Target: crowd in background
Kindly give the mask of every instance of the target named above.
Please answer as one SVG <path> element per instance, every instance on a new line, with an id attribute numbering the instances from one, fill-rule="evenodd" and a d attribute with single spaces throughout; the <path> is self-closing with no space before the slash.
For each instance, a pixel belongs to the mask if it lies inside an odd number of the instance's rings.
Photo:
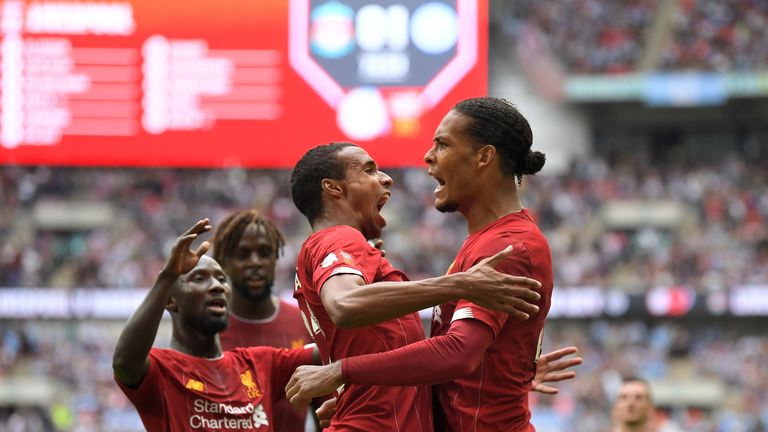
<path id="1" fill-rule="evenodd" d="M 691 70 L 721 72 L 741 72 L 764 71 L 768 65 L 768 33 L 764 30 L 768 24 L 768 3 L 764 0 L 679 0 L 670 2 L 658 0 L 570 0 L 551 2 L 524 0 L 504 5 L 511 12 L 503 16 L 500 24 L 515 41 L 522 37 L 520 32 L 528 26 L 536 28 L 554 56 L 569 74 L 617 74 L 631 72 L 643 68 L 655 70 Z M 654 30 L 659 37 L 651 37 Z"/>
<path id="2" fill-rule="evenodd" d="M 635 160 L 609 168 L 604 160 L 592 159 L 576 164 L 563 175 L 541 175 L 524 183 L 523 197 L 550 242 L 555 266 L 555 284 L 560 287 L 593 286 L 640 294 L 653 287 L 688 286 L 702 293 L 725 291 L 744 284 L 768 284 L 768 196 L 765 192 L 768 176 L 763 166 L 728 158 L 716 164 L 666 167 Z M 0 287 L 104 288 L 150 286 L 173 240 L 188 224 L 201 217 L 210 217 L 214 225 L 229 212 L 253 206 L 260 209 L 280 227 L 287 240 L 284 255 L 278 262 L 277 290 L 290 295 L 297 252 L 310 227 L 290 200 L 287 171 L 143 169 L 58 169 L 17 167 L 4 169 L 0 175 Z M 444 273 L 467 232 L 460 216 L 439 214 L 433 207 L 434 181 L 421 169 L 391 170 L 395 182 L 392 198 L 382 212 L 388 221 L 384 237 L 389 259 L 416 279 Z M 41 228 L 29 224 L 34 205 L 44 201 L 107 202 L 116 212 L 113 222 L 93 229 L 63 231 Z M 612 226 L 605 221 L 605 203 L 616 204 L 626 200 L 648 205 L 658 202 L 671 202 L 683 208 L 686 218 L 667 226 Z M 33 232 L 24 234 L 19 222 Z"/>
<path id="3" fill-rule="evenodd" d="M 552 251 L 557 287 L 597 286 L 639 293 L 656 286 L 687 285 L 702 293 L 725 291 L 741 284 L 768 284 L 768 174 L 759 161 L 725 157 L 714 163 L 647 163 L 652 158 L 631 156 L 622 160 L 590 159 L 576 163 L 562 175 L 542 174 L 523 182 L 523 198 L 548 238 Z M 232 210 L 254 206 L 276 221 L 287 239 L 284 255 L 279 261 L 275 290 L 285 297 L 290 297 L 295 255 L 310 229 L 289 198 L 287 170 L 98 169 L 7 167 L 0 172 L 0 287 L 100 288 L 149 287 L 177 233 L 199 217 L 209 216 L 215 224 Z M 662 381 L 684 371 L 691 380 L 711 378 L 726 386 L 728 397 L 714 407 L 662 407 L 670 422 L 689 432 L 765 431 L 768 426 L 768 370 L 764 367 L 768 344 L 759 324 L 739 321 L 739 331 L 718 323 L 687 322 L 595 321 L 552 321 L 547 325 L 545 350 L 576 344 L 585 360 L 576 381 L 562 385 L 560 396 L 536 396 L 533 402 L 537 427 L 544 432 L 566 430 L 607 431 L 610 423 L 610 405 L 622 375 L 632 374 Z M 0 431 L 18 432 L 43 430 L 100 431 L 142 431 L 138 416 L 113 383 L 110 358 L 122 322 L 89 322 L 1 321 L 0 326 L 0 379 L 42 380 L 55 388 L 54 397 L 38 407 L 0 407 Z M 394 179 L 393 196 L 383 211 L 388 223 L 384 238 L 388 258 L 415 278 L 442 274 L 467 233 L 460 216 L 442 214 L 433 209 L 434 181 L 420 169 L 390 170 Z M 35 228 L 34 207 L 44 201 L 109 203 L 116 211 L 110 224 L 93 229 L 57 230 Z M 612 226 L 606 222 L 604 206 L 630 200 L 649 206 L 662 201 L 684 206 L 686 217 L 670 225 Z M 157 340 L 161 346 L 169 341 L 167 322 Z"/>
<path id="4" fill-rule="evenodd" d="M 569 73 L 578 74 L 605 73 L 625 73 L 633 70 L 643 54 L 646 34 L 653 20 L 656 0 L 575 0 L 551 2 L 544 2 L 532 0 L 524 0 L 510 4 L 513 9 L 512 13 L 502 25 L 511 26 L 514 35 L 518 33 L 514 29 L 524 24 L 534 25 L 546 39 L 549 48 Z"/>
<path id="5" fill-rule="evenodd" d="M 572 382 L 556 384 L 561 392 L 555 396 L 535 395 L 532 404 L 535 424 L 540 432 L 573 431 L 608 432 L 610 425 L 612 403 L 623 375 L 640 375 L 652 381 L 672 378 L 683 373 L 691 383 L 713 378 L 726 387 L 725 397 L 714 406 L 675 406 L 659 403 L 661 413 L 681 430 L 691 432 L 763 432 L 768 429 L 768 372 L 763 364 L 768 352 L 768 342 L 758 324 L 737 331 L 715 323 L 692 325 L 666 323 L 553 321 L 547 324 L 544 351 L 573 344 L 579 347 L 585 363 L 578 368 L 578 378 Z M 113 382 L 111 367 L 112 350 L 122 322 L 85 322 L 51 323 L 27 321 L 14 326 L 6 326 L 0 337 L 0 378 L 11 376 L 33 378 L 48 377 L 60 387 L 55 398 L 40 406 L 0 411 L 0 431 L 21 432 L 52 430 L 87 432 L 123 432 L 143 430 L 137 414 Z M 167 346 L 169 339 L 169 323 L 165 322 L 157 339 L 159 346 Z M 49 425 L 42 430 L 40 424 Z"/>
<path id="6" fill-rule="evenodd" d="M 681 0 L 673 17 L 672 36 L 667 40 L 662 53 L 661 67 L 665 69 L 690 69 L 720 72 L 765 70 L 768 66 L 768 35 L 765 30 L 768 25 L 768 2 L 764 0 Z"/>
<path id="7" fill-rule="evenodd" d="M 694 387 L 712 378 L 725 385 L 723 395 L 705 405 L 691 407 L 684 399 L 657 401 L 660 421 L 675 425 L 677 431 L 696 432 L 762 432 L 768 430 L 768 371 L 763 360 L 768 353 L 768 342 L 759 325 L 739 326 L 738 330 L 716 323 L 672 323 L 616 322 L 596 321 L 585 323 L 555 321 L 547 324 L 545 350 L 575 343 L 579 348 L 585 362 L 578 370 L 578 378 L 572 382 L 561 385 L 561 392 L 553 397 L 537 396 L 533 411 L 539 425 L 551 428 L 546 430 L 607 431 L 611 415 L 610 405 L 622 378 L 628 376 L 640 376 L 652 382 L 669 379 Z"/>

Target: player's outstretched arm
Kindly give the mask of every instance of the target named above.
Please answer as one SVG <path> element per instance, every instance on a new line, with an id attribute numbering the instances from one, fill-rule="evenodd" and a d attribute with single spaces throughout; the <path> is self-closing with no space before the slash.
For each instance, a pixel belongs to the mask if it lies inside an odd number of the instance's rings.
<path id="1" fill-rule="evenodd" d="M 576 371 L 566 371 L 567 369 L 579 365 L 584 361 L 580 356 L 564 359 L 564 357 L 577 353 L 578 349 L 573 346 L 569 346 L 540 356 L 537 365 L 535 376 L 532 382 L 531 391 L 534 391 L 546 394 L 555 394 L 559 392 L 559 389 L 545 385 L 546 382 L 556 382 L 573 379 L 576 375 Z"/>
<path id="2" fill-rule="evenodd" d="M 305 405 L 315 397 L 329 394 L 343 384 L 348 383 L 367 385 L 407 386 L 436 384 L 467 376 L 477 369 L 486 350 L 494 338 L 492 330 L 481 321 L 470 319 L 454 321 L 447 334 L 427 339 L 387 352 L 351 357 L 323 366 L 301 366 L 297 368 L 286 387 L 286 398 L 296 407 Z"/>
<path id="3" fill-rule="evenodd" d="M 165 307 L 168 302 L 172 288 L 179 275 L 186 273 L 193 269 L 201 257 L 209 249 L 209 242 L 204 242 L 195 250 L 190 249 L 191 244 L 199 235 L 211 230 L 208 218 L 199 221 L 177 239 L 163 268 L 158 275 L 152 287 L 138 308 L 129 319 L 118 339 L 113 357 L 113 368 L 116 376 L 124 384 L 129 387 L 137 387 L 145 376 L 149 367 L 149 360 L 148 356 L 156 335 Z"/>
<path id="4" fill-rule="evenodd" d="M 328 279 L 321 288 L 321 300 L 329 316 L 336 326 L 349 328 L 371 325 L 394 319 L 419 310 L 452 300 L 465 299 L 483 307 L 508 313 L 511 318 L 526 319 L 532 314 L 538 312 L 538 307 L 530 302 L 536 301 L 541 297 L 535 290 L 542 285 L 536 280 L 520 276 L 513 276 L 498 272 L 493 269 L 513 252 L 512 245 L 495 255 L 485 259 L 467 271 L 444 276 L 415 281 L 365 283 L 361 276 L 350 274 L 339 274 Z"/>

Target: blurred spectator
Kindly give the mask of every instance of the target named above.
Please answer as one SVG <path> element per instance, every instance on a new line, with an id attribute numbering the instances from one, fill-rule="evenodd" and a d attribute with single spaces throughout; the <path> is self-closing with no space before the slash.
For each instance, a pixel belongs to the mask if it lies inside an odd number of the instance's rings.
<path id="1" fill-rule="evenodd" d="M 768 25 L 768 2 L 761 0 L 680 0 L 676 11 L 673 17 L 672 36 L 665 45 L 662 53 L 661 66 L 665 69 L 690 69 L 720 72 L 765 70 L 768 65 L 768 35 L 765 30 Z"/>
<path id="2" fill-rule="evenodd" d="M 609 164 L 597 158 L 577 164 L 561 176 L 539 176 L 523 185 L 529 189 L 525 205 L 532 210 L 550 241 L 555 265 L 556 286 L 597 286 L 640 293 L 657 286 L 688 286 L 702 293 L 724 291 L 744 283 L 768 283 L 768 197 L 764 192 L 768 174 L 760 164 L 725 158 L 717 164 L 652 165 L 639 158 Z M 309 229 L 289 199 L 287 171 L 218 171 L 155 169 L 132 170 L 19 168 L 4 169 L 0 175 L 0 287 L 147 287 L 162 264 L 163 252 L 178 230 L 200 217 L 211 217 L 214 226 L 231 211 L 255 206 L 279 225 L 286 236 L 285 259 L 278 261 L 275 292 L 290 297 L 296 253 Z M 433 181 L 420 169 L 390 171 L 395 180 L 393 198 L 383 210 L 388 222 L 384 237 L 389 258 L 417 278 L 442 274 L 464 238 L 467 229 L 455 215 L 443 215 L 433 209 Z M 41 229 L 30 222 L 34 204 L 44 200 L 108 202 L 118 213 L 109 226 L 69 231 Z M 643 203 L 671 202 L 683 207 L 683 218 L 672 225 L 612 226 L 604 221 L 604 205 L 627 200 Z"/>
<path id="3" fill-rule="evenodd" d="M 512 9 L 511 16 L 506 18 L 504 25 L 513 36 L 526 24 L 535 26 L 546 39 L 549 48 L 570 74 L 623 73 L 634 71 L 642 56 L 646 39 L 646 33 L 651 27 L 657 2 L 653 0 L 574 0 L 547 2 L 532 0 L 509 2 L 506 6 Z"/>
<path id="4" fill-rule="evenodd" d="M 657 383 L 667 379 L 716 380 L 725 386 L 725 397 L 712 406 L 671 405 L 657 400 L 659 423 L 678 424 L 682 430 L 693 432 L 741 431 L 748 432 L 764 431 L 768 414 L 768 372 L 764 360 L 768 354 L 768 342 L 759 323 L 732 325 L 727 329 L 716 323 L 695 323 L 685 324 L 603 321 L 551 321 L 546 329 L 544 351 L 569 344 L 577 345 L 585 361 L 577 370 L 578 378 L 570 382 L 558 384 L 559 394 L 552 396 L 532 395 L 534 423 L 539 431 L 604 432 L 611 428 L 611 407 L 621 384 L 621 376 L 636 374 Z M 24 339 L 34 340 L 34 351 L 25 353 L 0 368 L 2 375 L 20 377 L 47 377 L 58 389 L 54 399 L 40 402 L 38 407 L 0 407 L 0 431 L 40 431 L 39 424 L 56 424 L 56 430 L 77 431 L 143 431 L 140 420 L 112 380 L 111 353 L 122 322 L 29 322 L 20 327 Z M 157 340 L 158 346 L 168 346 L 170 326 L 166 319 Z M 688 356 L 679 358 L 680 340 L 685 340 Z"/>
<path id="5" fill-rule="evenodd" d="M 665 2 L 654 0 L 565 0 L 550 2 L 525 0 L 507 3 L 499 1 L 494 4 L 495 17 L 507 36 L 516 41 L 529 37 L 531 28 L 536 29 L 535 34 L 544 40 L 548 49 L 569 74 L 617 74 L 638 71 L 645 56 L 649 56 L 644 63 L 665 70 L 693 70 L 717 72 L 738 72 L 765 71 L 768 65 L 768 2 L 761 0 L 681 0 L 674 2 L 674 8 L 663 8 Z M 665 36 L 657 38 L 655 47 L 648 46 L 652 29 Z"/>

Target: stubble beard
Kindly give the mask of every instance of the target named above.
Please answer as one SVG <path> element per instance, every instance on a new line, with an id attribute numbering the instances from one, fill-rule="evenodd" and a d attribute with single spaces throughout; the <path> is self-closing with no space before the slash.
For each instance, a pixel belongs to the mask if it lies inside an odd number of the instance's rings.
<path id="1" fill-rule="evenodd" d="M 441 204 L 436 204 L 435 208 L 440 212 L 443 213 L 452 213 L 458 211 L 458 204 L 449 202 L 445 202 Z"/>
<path id="2" fill-rule="evenodd" d="M 250 289 L 243 283 L 237 282 L 236 284 L 233 280 L 233 288 L 239 295 L 245 299 L 250 302 L 257 303 L 263 301 L 271 296 L 272 292 L 271 290 L 274 282 L 272 281 L 266 281 L 262 290 L 257 294 L 252 293 Z"/>
<path id="3" fill-rule="evenodd" d="M 218 318 L 212 318 L 201 316 L 197 316 L 192 320 L 192 324 L 199 332 L 208 336 L 213 336 L 225 330 L 228 326 L 228 317 Z"/>

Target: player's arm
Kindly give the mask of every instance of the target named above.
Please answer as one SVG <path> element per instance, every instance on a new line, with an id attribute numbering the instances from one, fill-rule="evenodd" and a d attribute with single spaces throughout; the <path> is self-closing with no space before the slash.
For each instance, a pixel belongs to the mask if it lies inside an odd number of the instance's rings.
<path id="1" fill-rule="evenodd" d="M 158 275 L 152 287 L 140 305 L 129 319 L 118 339 L 113 357 L 113 369 L 117 378 L 128 387 L 138 387 L 149 369 L 149 353 L 153 343 L 173 286 L 176 282 L 179 275 L 183 274 L 193 269 L 201 257 L 209 249 L 209 242 L 204 242 L 195 250 L 190 249 L 191 244 L 200 235 L 212 229 L 207 218 L 198 222 L 176 240 L 169 257 L 163 268 Z"/>
<path id="2" fill-rule="evenodd" d="M 325 366 L 304 366 L 297 368 L 286 387 L 286 397 L 296 406 L 304 405 L 314 397 L 330 393 L 343 384 L 406 386 L 435 384 L 467 376 L 477 369 L 487 348 L 495 338 L 492 329 L 482 322 L 474 319 L 464 319 L 453 322 L 447 334 L 420 341 L 392 351 L 347 358 Z"/>
<path id="3" fill-rule="evenodd" d="M 527 319 L 529 315 L 538 311 L 538 307 L 530 303 L 539 299 L 540 295 L 533 290 L 541 286 L 539 282 L 526 277 L 509 275 L 495 271 L 494 267 L 508 257 L 512 252 L 511 246 L 493 256 L 483 260 L 467 271 L 418 281 L 382 282 L 367 284 L 361 276 L 354 274 L 338 274 L 331 277 L 323 283 L 320 293 L 321 300 L 329 316 L 336 326 L 348 328 L 366 326 L 394 319 L 419 310 L 452 300 L 465 299 L 483 307 L 508 313 L 512 318 Z"/>

